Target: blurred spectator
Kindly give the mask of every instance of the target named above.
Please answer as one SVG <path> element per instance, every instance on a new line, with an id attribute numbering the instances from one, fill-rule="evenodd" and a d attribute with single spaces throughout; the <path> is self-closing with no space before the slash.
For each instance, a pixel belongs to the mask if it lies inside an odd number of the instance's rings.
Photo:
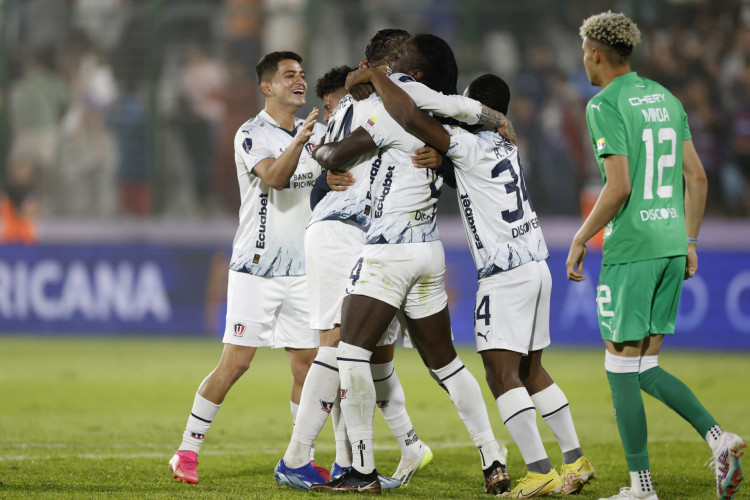
<path id="1" fill-rule="evenodd" d="M 41 197 L 47 202 L 53 199 L 59 172 L 57 163 L 59 148 L 61 118 L 70 99 L 68 87 L 60 76 L 53 69 L 53 51 L 31 52 L 24 62 L 23 76 L 12 85 L 8 101 L 12 130 L 11 163 L 21 157 L 26 157 L 39 169 L 38 175 L 41 179 Z"/>
<path id="2" fill-rule="evenodd" d="M 735 194 L 738 202 L 736 207 L 731 207 L 737 211 L 736 215 L 745 216 L 750 215 L 750 56 L 748 56 L 740 78 L 735 84 L 733 90 L 734 104 L 731 109 L 732 117 L 732 153 L 734 164 L 744 178 L 744 192 Z"/>
<path id="3" fill-rule="evenodd" d="M 220 124 L 217 138 L 215 160 L 213 170 L 213 185 L 215 196 L 223 212 L 234 215 L 238 213 L 240 202 L 240 192 L 238 187 L 237 172 L 234 157 L 234 137 L 240 126 L 258 112 L 257 83 L 247 64 L 238 60 L 232 60 L 229 64 L 229 84 L 225 91 L 218 94 L 219 99 L 223 102 L 226 111 Z"/>
<path id="4" fill-rule="evenodd" d="M 127 2 L 123 0 L 75 0 L 73 6 L 73 25 L 84 33 L 101 49 L 106 53 L 112 51 L 120 40 L 128 19 L 129 10 L 125 8 Z"/>
<path id="5" fill-rule="evenodd" d="M 60 190 L 57 203 L 58 212 L 62 215 L 81 216 L 113 216 L 118 209 L 116 180 L 117 152 L 113 135 L 106 126 L 107 112 L 116 100 L 119 92 L 111 68 L 102 55 L 83 34 L 78 34 L 70 48 L 71 86 L 73 90 L 73 99 L 64 119 L 62 147 L 60 153 Z"/>
<path id="6" fill-rule="evenodd" d="M 228 81 L 227 69 L 220 61 L 212 57 L 198 44 L 193 43 L 188 46 L 187 59 L 181 73 L 180 84 L 184 104 L 181 108 L 180 120 L 185 147 L 190 157 L 193 167 L 194 185 L 200 212 L 207 213 L 211 208 L 210 190 L 211 182 L 211 169 L 219 125 L 224 117 L 226 107 L 220 96 L 225 91 Z"/>
<path id="7" fill-rule="evenodd" d="M 263 0 L 225 0 L 227 18 L 226 23 L 226 31 L 229 47 L 229 59 L 247 61 L 254 64 L 260 59 L 262 53 L 260 39 L 263 15 Z"/>
<path id="8" fill-rule="evenodd" d="M 23 156 L 18 156 L 13 162 L 7 174 L 7 181 L 0 198 L 0 244 L 32 244 L 36 242 L 35 218 L 39 210 L 39 205 L 34 193 L 33 183 L 34 173 L 34 167 L 30 158 Z"/>

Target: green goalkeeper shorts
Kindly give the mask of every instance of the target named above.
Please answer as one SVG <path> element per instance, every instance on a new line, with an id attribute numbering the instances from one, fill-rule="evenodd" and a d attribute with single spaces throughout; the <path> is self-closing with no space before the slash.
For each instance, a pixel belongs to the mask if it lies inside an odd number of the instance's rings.
<path id="1" fill-rule="evenodd" d="M 651 334 L 673 334 L 675 330 L 675 323 L 684 276 L 686 263 L 686 256 L 676 256 L 615 265 L 602 265 L 597 290 L 597 306 L 599 325 L 602 338 L 617 343 L 642 340 Z"/>

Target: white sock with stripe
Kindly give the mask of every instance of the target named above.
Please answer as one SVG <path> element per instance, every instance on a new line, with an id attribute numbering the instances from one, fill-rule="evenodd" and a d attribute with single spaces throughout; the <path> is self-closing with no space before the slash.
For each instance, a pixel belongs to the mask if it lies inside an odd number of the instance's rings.
<path id="1" fill-rule="evenodd" d="M 367 474 L 375 470 L 375 464 L 373 451 L 374 439 L 373 418 L 374 418 L 376 395 L 370 367 L 371 351 L 352 345 L 341 342 L 338 347 L 337 354 L 340 382 L 341 411 L 346 422 L 347 432 L 351 443 L 353 460 L 351 465 L 362 473 Z"/>
<path id="2" fill-rule="evenodd" d="M 204 437 L 222 404 L 215 404 L 196 393 L 193 406 L 184 432 L 182 442 L 178 449 L 185 451 L 193 451 L 198 453 Z"/>

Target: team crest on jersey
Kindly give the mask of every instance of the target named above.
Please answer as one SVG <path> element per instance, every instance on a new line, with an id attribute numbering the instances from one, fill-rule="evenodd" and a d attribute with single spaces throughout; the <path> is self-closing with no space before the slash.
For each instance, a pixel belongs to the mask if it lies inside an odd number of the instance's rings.
<path id="1" fill-rule="evenodd" d="M 328 402 L 320 400 L 321 408 L 324 412 L 329 413 L 332 411 L 334 404 L 333 402 Z"/>
<path id="2" fill-rule="evenodd" d="M 314 150 L 316 146 L 314 143 L 310 142 L 307 142 L 304 147 L 308 154 L 312 156 Z"/>
<path id="3" fill-rule="evenodd" d="M 376 401 L 376 403 L 377 407 L 382 409 L 387 407 L 389 403 L 389 400 L 378 400 L 380 401 Z"/>
<path id="4" fill-rule="evenodd" d="M 246 138 L 243 142 L 243 148 L 246 154 L 249 154 L 252 148 L 252 139 L 250 138 Z"/>
<path id="5" fill-rule="evenodd" d="M 605 138 L 601 138 L 596 141 L 597 146 L 597 150 L 599 151 L 605 148 L 606 146 Z"/>
<path id="6" fill-rule="evenodd" d="M 260 255 L 259 254 L 255 254 L 252 262 L 254 263 L 252 264 L 258 264 L 260 259 Z"/>
<path id="7" fill-rule="evenodd" d="M 235 323 L 233 329 L 234 327 L 234 336 L 241 337 L 242 337 L 246 328 L 244 324 L 240 323 Z"/>
<path id="8" fill-rule="evenodd" d="M 344 388 L 340 389 L 340 399 L 346 399 L 346 394 L 348 393 L 348 389 L 342 389 Z"/>
<path id="9" fill-rule="evenodd" d="M 410 76 L 406 75 L 402 75 L 404 76 L 399 77 L 399 81 L 404 82 L 415 82 L 414 78 Z"/>

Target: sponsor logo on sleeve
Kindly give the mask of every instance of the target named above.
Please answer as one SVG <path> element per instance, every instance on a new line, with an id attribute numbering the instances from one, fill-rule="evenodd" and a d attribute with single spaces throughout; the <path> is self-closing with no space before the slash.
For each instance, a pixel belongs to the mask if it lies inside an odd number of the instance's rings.
<path id="1" fill-rule="evenodd" d="M 376 124 L 377 120 L 374 116 L 371 115 L 367 121 L 367 123 L 369 126 L 373 126 Z"/>

